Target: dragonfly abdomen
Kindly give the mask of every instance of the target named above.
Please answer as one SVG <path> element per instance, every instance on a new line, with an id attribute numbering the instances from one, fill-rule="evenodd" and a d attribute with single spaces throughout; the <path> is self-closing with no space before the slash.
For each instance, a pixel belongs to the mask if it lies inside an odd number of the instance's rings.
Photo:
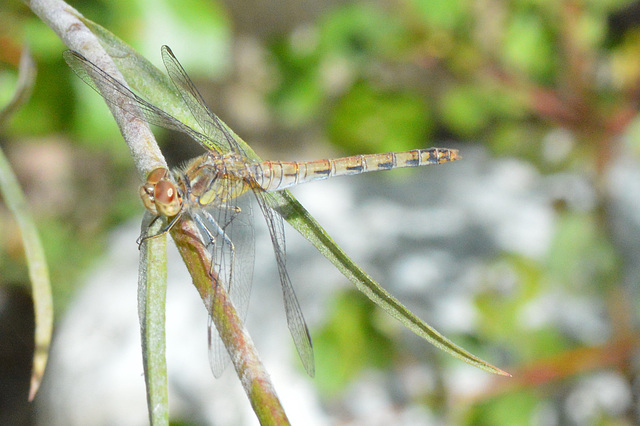
<path id="1" fill-rule="evenodd" d="M 255 178 L 257 183 L 264 191 L 273 191 L 285 189 L 303 183 L 330 178 L 336 176 L 353 175 L 368 172 L 436 164 L 457 160 L 459 158 L 457 150 L 442 148 L 432 148 L 428 149 L 416 149 L 410 151 L 360 155 L 335 159 L 329 159 L 301 162 L 265 161 L 256 164 Z"/>

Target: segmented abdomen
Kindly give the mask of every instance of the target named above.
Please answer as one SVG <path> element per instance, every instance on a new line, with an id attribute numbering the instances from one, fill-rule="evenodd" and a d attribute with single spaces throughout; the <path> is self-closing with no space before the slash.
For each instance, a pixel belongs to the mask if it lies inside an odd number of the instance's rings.
<path id="1" fill-rule="evenodd" d="M 301 162 L 266 161 L 253 164 L 256 183 L 265 191 L 273 191 L 285 189 L 303 183 L 330 178 L 335 176 L 352 175 L 374 171 L 439 164 L 456 160 L 460 158 L 457 150 L 442 148 L 431 148 L 429 149 L 419 149 L 402 152 L 393 152 L 381 154 L 368 154 L 334 159 L 330 159 Z"/>

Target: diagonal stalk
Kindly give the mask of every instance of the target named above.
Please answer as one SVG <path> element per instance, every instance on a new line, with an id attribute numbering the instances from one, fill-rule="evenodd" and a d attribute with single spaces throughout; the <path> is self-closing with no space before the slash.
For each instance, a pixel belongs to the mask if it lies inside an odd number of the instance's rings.
<path id="1" fill-rule="evenodd" d="M 138 291 L 138 310 L 140 325 L 143 361 L 150 425 L 169 425 L 168 393 L 166 359 L 165 318 L 167 270 L 166 243 L 166 235 L 161 235 L 156 238 L 150 239 L 141 244 L 140 251 L 140 261 Z M 157 233 L 161 231 L 162 222 L 157 220 L 148 231 Z M 147 213 L 143 222 L 143 229 L 145 233 L 149 224 L 151 215 Z"/>
<path id="2" fill-rule="evenodd" d="M 211 275 L 211 261 L 210 254 L 202 242 L 201 237 L 193 221 L 184 215 L 172 229 L 171 234 L 186 265 L 197 289 L 205 304 L 210 312 L 214 323 L 228 351 L 235 369 L 256 414 L 261 424 L 276 425 L 285 425 L 289 423 L 283 408 L 271 383 L 269 375 L 260 360 L 254 345 L 223 286 L 217 284 L 217 277 Z"/>
<path id="3" fill-rule="evenodd" d="M 236 370 L 246 391 L 255 412 L 263 424 L 288 424 L 288 420 L 271 384 L 270 379 L 259 359 L 251 341 L 226 294 L 222 290 L 221 286 L 214 286 L 216 303 L 212 315 L 223 341 L 230 353 Z M 61 0 L 24 0 L 34 12 L 49 26 L 53 29 L 68 47 L 79 52 L 101 68 L 125 84 L 121 74 L 100 42 L 105 40 L 105 34 L 100 34 L 100 41 L 94 33 L 97 25 L 90 30 L 86 25 L 87 20 L 77 11 Z M 132 117 L 113 104 L 107 103 L 131 152 L 136 167 L 141 176 L 146 176 L 150 171 L 160 167 L 166 167 L 166 163 L 146 122 Z M 209 299 L 211 284 L 209 255 L 193 225 L 189 220 L 181 220 L 171 233 L 191 274 L 195 285 L 206 303 Z M 124 49 L 135 55 L 129 46 L 119 43 L 118 48 Z"/>

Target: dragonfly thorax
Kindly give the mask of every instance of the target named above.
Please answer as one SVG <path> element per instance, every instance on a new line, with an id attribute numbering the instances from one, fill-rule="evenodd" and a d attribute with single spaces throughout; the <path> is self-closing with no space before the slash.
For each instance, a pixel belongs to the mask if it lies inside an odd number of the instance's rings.
<path id="1" fill-rule="evenodd" d="M 185 187 L 186 202 L 201 206 L 212 205 L 222 205 L 227 201 L 241 195 L 250 188 L 251 175 L 247 169 L 247 160 L 243 157 L 233 154 L 222 155 L 206 154 L 195 159 L 182 170 L 179 183 Z"/>
<path id="2" fill-rule="evenodd" d="M 198 125 L 199 130 L 194 129 L 131 91 L 118 80 L 76 52 L 65 52 L 65 58 L 76 74 L 127 116 L 185 133 L 201 144 L 207 153 L 194 159 L 184 167 L 170 171 L 164 167 L 153 170 L 139 190 L 144 207 L 168 224 L 161 231 L 150 236 L 144 231 L 139 244 L 165 234 L 184 218 L 196 221 L 211 259 L 212 288 L 226 289 L 241 318 L 247 313 L 254 253 L 251 210 L 235 199 L 246 192 L 252 192 L 264 216 L 273 246 L 284 299 L 287 322 L 300 357 L 309 375 L 314 376 L 314 358 L 310 335 L 286 269 L 285 245 L 282 210 L 297 212 L 292 224 L 329 257 L 339 254 L 339 262 L 352 272 L 350 261 L 325 233 L 319 240 L 315 231 L 324 232 L 290 194 L 268 195 L 300 184 L 329 178 L 397 168 L 439 164 L 459 159 L 458 151 L 444 148 L 415 149 L 409 151 L 359 155 L 341 158 L 310 161 L 260 161 L 250 153 L 251 149 L 240 139 L 206 106 L 194 85 L 169 48 L 163 45 L 162 56 L 171 80 Z M 358 276 L 356 282 L 366 286 L 369 297 L 379 304 L 381 288 L 368 278 L 365 282 Z M 406 309 L 388 294 L 383 295 L 384 303 L 393 307 L 394 316 L 409 318 Z M 210 350 L 210 359 L 214 375 L 219 376 L 225 363 L 216 359 L 224 350 Z M 219 301 L 208 296 L 214 294 L 208 291 L 203 297 L 211 318 L 220 318 L 212 306 Z M 469 360 L 462 349 L 458 348 L 457 354 Z M 487 365 L 474 358 L 473 365 Z M 285 213 L 284 218 L 288 220 L 294 216 Z M 420 325 L 422 331 L 429 327 Z"/>

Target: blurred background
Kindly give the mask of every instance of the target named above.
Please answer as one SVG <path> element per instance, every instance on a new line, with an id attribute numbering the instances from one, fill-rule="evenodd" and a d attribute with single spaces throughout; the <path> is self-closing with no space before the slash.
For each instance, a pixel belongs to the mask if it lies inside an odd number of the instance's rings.
<path id="1" fill-rule="evenodd" d="M 257 228 L 256 280 L 247 324 L 292 421 L 297 424 L 545 424 L 640 424 L 638 285 L 640 278 L 640 125 L 636 112 L 640 95 L 640 2 L 621 0 L 596 1 L 492 0 L 438 2 L 433 0 L 326 1 L 194 0 L 69 1 L 82 14 L 125 40 L 161 69 L 160 45 L 169 44 L 215 112 L 266 160 L 302 160 L 440 146 L 460 149 L 463 160 L 442 166 L 367 175 L 307 185 L 292 191 L 346 251 L 380 283 L 428 323 L 471 352 L 513 374 L 512 378 L 494 377 L 445 355 L 408 331 L 369 302 L 310 245 L 288 228 L 289 270 L 312 332 L 317 366 L 314 380 L 305 376 L 287 333 L 267 231 Z M 34 334 L 28 280 L 19 229 L 0 201 L 0 424 L 147 424 L 136 309 L 137 239 L 143 210 L 137 194 L 141 182 L 115 124 L 101 98 L 74 75 L 61 58 L 66 46 L 21 1 L 0 3 L 0 105 L 5 105 L 14 92 L 21 49 L 30 47 L 39 71 L 30 100 L 0 129 L 0 145 L 17 173 L 41 233 L 52 276 L 56 321 L 51 362 L 35 404 L 26 403 Z M 251 424 L 255 421 L 233 371 L 215 381 L 206 362 L 206 314 L 178 258 L 172 262 L 167 323 L 171 411 L 174 424 Z M 158 131 L 159 144 L 174 166 L 200 153 L 198 145 L 179 135 Z"/>

